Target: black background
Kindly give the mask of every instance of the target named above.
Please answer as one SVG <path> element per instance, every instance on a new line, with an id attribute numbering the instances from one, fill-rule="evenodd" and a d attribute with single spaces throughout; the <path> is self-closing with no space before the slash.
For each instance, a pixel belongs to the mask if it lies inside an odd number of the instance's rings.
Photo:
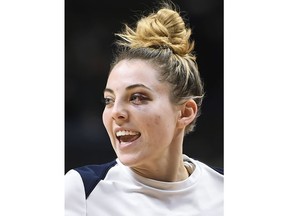
<path id="1" fill-rule="evenodd" d="M 70 169 L 75 167 L 93 163 L 102 163 L 110 161 L 116 157 L 102 122 L 102 113 L 104 106 L 101 102 L 111 59 L 112 44 L 114 40 L 114 33 L 119 31 L 123 27 L 122 23 L 130 23 L 136 20 L 143 10 L 149 9 L 158 1 L 146 0 L 97 1 L 93 0 L 66 0 L 65 5 L 65 124 L 65 173 Z M 191 157 L 202 161 L 211 166 L 223 166 L 223 64 L 223 0 L 173 0 L 189 20 L 190 26 L 193 30 L 192 37 L 195 41 L 195 50 L 197 54 L 197 60 L 200 72 L 203 79 L 206 94 L 202 108 L 202 114 L 198 120 L 195 131 L 184 138 L 184 153 Z"/>

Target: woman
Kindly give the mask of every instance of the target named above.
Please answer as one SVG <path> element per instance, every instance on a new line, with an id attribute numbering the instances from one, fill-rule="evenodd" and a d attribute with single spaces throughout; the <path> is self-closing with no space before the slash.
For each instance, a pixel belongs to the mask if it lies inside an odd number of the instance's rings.
<path id="1" fill-rule="evenodd" d="M 134 215 L 206 215 L 223 215 L 223 175 L 206 165 L 183 154 L 183 142 L 184 136 L 193 130 L 199 115 L 204 92 L 202 83 L 193 52 L 194 44 L 190 41 L 191 31 L 184 22 L 179 13 L 171 3 L 163 3 L 158 11 L 140 19 L 134 29 L 126 25 L 124 31 L 118 34 L 117 48 L 104 93 L 105 108 L 103 114 L 103 122 L 117 156 L 117 160 L 101 165 L 89 165 L 70 170 L 65 176 L 66 183 L 65 212 L 66 216 L 95 215 Z"/>

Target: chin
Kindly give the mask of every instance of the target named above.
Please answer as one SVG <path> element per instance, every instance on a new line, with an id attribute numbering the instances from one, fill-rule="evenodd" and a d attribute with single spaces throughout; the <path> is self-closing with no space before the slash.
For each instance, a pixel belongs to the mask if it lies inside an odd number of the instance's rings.
<path id="1" fill-rule="evenodd" d="M 139 157 L 139 156 L 128 154 L 117 154 L 118 159 L 119 159 L 122 164 L 129 167 L 133 167 L 137 165 L 141 161 Z"/>

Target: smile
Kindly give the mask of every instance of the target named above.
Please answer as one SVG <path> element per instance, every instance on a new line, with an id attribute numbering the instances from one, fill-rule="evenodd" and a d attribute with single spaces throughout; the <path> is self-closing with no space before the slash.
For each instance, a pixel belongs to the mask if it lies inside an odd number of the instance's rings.
<path id="1" fill-rule="evenodd" d="M 121 142 L 132 142 L 137 139 L 142 135 L 138 132 L 133 131 L 121 130 L 122 131 L 117 131 L 116 134 L 117 139 Z"/>

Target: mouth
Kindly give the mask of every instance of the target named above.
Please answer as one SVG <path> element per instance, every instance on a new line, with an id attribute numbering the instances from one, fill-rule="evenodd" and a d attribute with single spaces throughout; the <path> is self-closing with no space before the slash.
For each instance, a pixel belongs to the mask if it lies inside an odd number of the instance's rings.
<path id="1" fill-rule="evenodd" d="M 123 143 L 132 142 L 139 138 L 142 135 L 138 132 L 126 130 L 120 130 L 122 131 L 117 131 L 116 133 L 116 137 L 120 143 Z"/>

